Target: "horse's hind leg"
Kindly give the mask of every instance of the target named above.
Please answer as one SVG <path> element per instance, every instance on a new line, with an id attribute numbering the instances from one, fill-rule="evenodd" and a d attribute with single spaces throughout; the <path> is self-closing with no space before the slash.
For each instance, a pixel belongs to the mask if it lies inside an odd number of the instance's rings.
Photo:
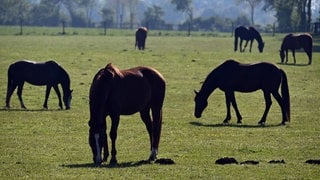
<path id="1" fill-rule="evenodd" d="M 231 95 L 230 99 L 233 107 L 235 110 L 237 118 L 237 123 L 242 123 L 242 117 L 237 106 L 237 105 L 234 92 L 232 92 Z"/>
<path id="2" fill-rule="evenodd" d="M 45 100 L 43 106 L 43 108 L 48 109 L 48 104 L 47 106 L 49 95 L 51 90 L 51 86 L 47 85 L 46 88 Z"/>
<path id="3" fill-rule="evenodd" d="M 61 94 L 59 90 L 58 85 L 54 85 L 53 87 L 58 97 L 59 101 L 59 105 L 60 109 L 63 109 L 62 105 Z"/>
<path id="4" fill-rule="evenodd" d="M 6 102 L 6 108 L 10 108 L 10 99 L 13 93 L 17 86 L 16 84 L 12 85 L 8 85 L 7 89 Z"/>
<path id="5" fill-rule="evenodd" d="M 17 94 L 20 102 L 21 108 L 26 109 L 26 108 L 23 102 L 22 97 L 22 91 L 24 84 L 24 82 L 23 82 L 19 85 L 18 86 Z"/>
<path id="6" fill-rule="evenodd" d="M 259 124 L 264 125 L 267 117 L 267 115 L 269 111 L 272 104 L 271 96 L 269 92 L 265 92 L 264 90 L 263 94 L 264 92 L 265 104 L 265 110 L 263 115 L 261 119 L 258 123 Z"/>
<path id="7" fill-rule="evenodd" d="M 152 135 L 152 123 L 151 118 L 149 113 L 150 109 L 148 109 L 150 108 L 146 109 L 140 112 L 140 116 L 143 121 L 145 125 L 149 135 L 150 145 L 150 150 L 152 151 L 152 143 L 153 142 L 152 139 L 153 138 Z M 153 157 L 152 152 L 151 153 L 150 157 L 149 158 L 150 160 L 154 158 L 152 157 L 151 157 L 152 155 Z"/>
<path id="8" fill-rule="evenodd" d="M 309 66 L 312 62 L 312 48 L 311 46 L 311 51 L 306 49 L 306 47 L 304 50 L 307 54 L 309 62 L 308 61 Z"/>
<path id="9" fill-rule="evenodd" d="M 276 91 L 272 93 L 273 96 L 277 101 L 281 109 L 282 115 L 282 124 L 285 125 L 285 122 L 289 120 L 287 120 L 286 112 L 284 108 L 282 97 L 281 98 L 280 94 Z"/>

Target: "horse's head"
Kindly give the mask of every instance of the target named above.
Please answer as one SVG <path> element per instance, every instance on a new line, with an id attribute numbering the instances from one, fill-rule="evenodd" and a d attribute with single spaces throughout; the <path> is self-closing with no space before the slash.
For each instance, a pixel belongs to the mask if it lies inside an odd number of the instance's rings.
<path id="1" fill-rule="evenodd" d="M 283 63 L 284 62 L 285 54 L 284 50 L 281 50 L 280 48 L 279 53 L 281 59 L 281 63 Z"/>
<path id="2" fill-rule="evenodd" d="M 260 42 L 262 43 L 259 43 L 258 48 L 260 53 L 264 52 L 263 51 L 264 46 L 264 42 Z"/>
<path id="3" fill-rule="evenodd" d="M 101 130 L 97 132 L 93 129 L 96 129 L 92 127 L 91 126 L 89 130 L 89 144 L 91 148 L 93 156 L 93 160 L 94 164 L 98 166 L 101 165 L 102 161 L 103 161 L 102 156 L 102 150 L 103 150 L 106 139 L 105 139 L 106 137 L 105 132 L 101 131 Z M 89 121 L 89 126 L 90 126 L 90 122 Z"/>
<path id="4" fill-rule="evenodd" d="M 195 108 L 194 115 L 196 118 L 200 118 L 203 111 L 207 106 L 208 104 L 207 100 L 198 92 L 196 91 L 194 91 L 196 95 L 194 99 L 195 103 Z"/>
<path id="5" fill-rule="evenodd" d="M 71 104 L 72 94 L 73 90 L 68 89 L 67 92 L 64 92 L 63 99 L 66 109 L 69 110 L 71 106 Z"/>

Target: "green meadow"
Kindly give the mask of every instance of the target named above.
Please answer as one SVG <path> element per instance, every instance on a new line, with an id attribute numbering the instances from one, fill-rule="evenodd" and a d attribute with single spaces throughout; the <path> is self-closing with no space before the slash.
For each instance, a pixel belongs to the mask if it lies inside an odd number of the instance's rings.
<path id="1" fill-rule="evenodd" d="M 67 35 L 61 36 L 58 28 L 30 28 L 24 30 L 24 35 L 20 36 L 18 27 L 0 27 L 0 172 L 0 179 L 146 179 L 318 179 L 320 175 L 320 166 L 304 163 L 309 159 L 320 159 L 320 52 L 313 52 L 313 65 L 308 65 L 307 55 L 303 52 L 296 53 L 297 64 L 293 65 L 291 51 L 289 55 L 289 64 L 281 64 L 278 51 L 284 34 L 261 34 L 266 45 L 263 53 L 258 53 L 257 42 L 253 43 L 252 52 L 233 52 L 233 38 L 228 33 L 205 33 L 197 32 L 189 37 L 185 36 L 186 32 L 169 32 L 150 31 L 148 37 L 145 51 L 134 50 L 134 31 L 125 31 L 107 30 L 107 36 L 100 35 L 104 29 L 67 29 Z M 89 108 L 88 95 L 91 82 L 96 72 L 111 62 L 121 69 L 142 65 L 154 67 L 162 73 L 166 80 L 167 86 L 163 112 L 163 123 L 158 158 L 169 158 L 175 161 L 175 165 L 145 164 L 138 163 L 149 157 L 149 141 L 146 129 L 138 114 L 121 117 L 118 133 L 117 145 L 119 166 L 109 167 L 106 162 L 100 167 L 93 167 L 91 150 L 88 144 L 88 132 Z M 235 93 L 239 109 L 243 117 L 243 123 L 238 126 L 233 108 L 231 122 L 227 125 L 222 124 L 226 114 L 224 93 L 217 89 L 208 99 L 209 105 L 199 120 L 193 116 L 194 106 L 194 90 L 199 90 L 207 74 L 227 59 L 233 59 L 246 63 L 265 61 L 274 63 L 287 72 L 291 101 L 291 122 L 281 127 L 281 110 L 274 98 L 265 126 L 259 126 L 258 122 L 263 114 L 265 105 L 262 91 L 250 93 Z M 11 109 L 5 109 L 5 102 L 7 83 L 7 69 L 10 64 L 23 59 L 38 61 L 55 60 L 69 73 L 73 92 L 71 110 L 60 110 L 55 92 L 51 91 L 47 110 L 42 109 L 45 92 L 45 86 L 35 86 L 25 83 L 23 97 L 27 110 L 22 110 L 15 91 L 11 99 Z M 223 165 L 214 164 L 216 160 L 224 157 L 233 157 L 239 162 L 250 160 L 260 161 L 258 165 L 239 164 Z M 285 160 L 280 164 L 270 164 L 270 160 Z M 319 37 L 315 37 L 315 45 L 320 46 Z M 108 131 L 110 130 L 110 119 L 107 117 Z"/>

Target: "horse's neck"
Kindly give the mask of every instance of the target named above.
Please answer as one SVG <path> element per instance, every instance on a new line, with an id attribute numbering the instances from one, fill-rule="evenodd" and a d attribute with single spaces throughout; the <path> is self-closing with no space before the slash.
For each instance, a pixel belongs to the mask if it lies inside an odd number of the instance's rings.
<path id="1" fill-rule="evenodd" d="M 262 39 L 261 35 L 257 32 L 255 33 L 257 33 L 255 37 L 256 41 L 260 44 L 263 42 Z"/>
<path id="2" fill-rule="evenodd" d="M 61 80 L 61 85 L 64 92 L 68 91 L 69 89 L 70 91 L 70 79 L 68 74 L 64 71 L 65 72 L 61 75 L 60 79 L 61 78 L 60 82 Z"/>
<path id="3" fill-rule="evenodd" d="M 201 88 L 199 93 L 206 99 L 208 98 L 217 87 L 215 82 L 213 80 L 209 80 L 209 82 L 207 78 L 205 82 L 204 82 L 202 87 Z"/>

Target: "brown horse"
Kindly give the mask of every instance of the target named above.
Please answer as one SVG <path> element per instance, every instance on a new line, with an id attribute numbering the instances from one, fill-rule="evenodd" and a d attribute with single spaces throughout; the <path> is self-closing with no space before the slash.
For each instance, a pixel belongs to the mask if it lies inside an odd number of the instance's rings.
<path id="1" fill-rule="evenodd" d="M 294 61 L 294 64 L 296 64 L 295 51 L 295 49 L 298 49 L 303 48 L 304 50 L 307 54 L 309 59 L 309 63 L 307 64 L 311 64 L 312 62 L 312 54 L 313 42 L 312 37 L 310 34 L 306 33 L 302 34 L 287 34 L 283 40 L 280 51 L 281 64 L 282 63 L 284 62 L 284 58 L 286 58 L 285 64 L 286 63 L 288 62 L 288 50 L 290 49 L 292 52 L 293 57 Z"/>
<path id="2" fill-rule="evenodd" d="M 145 43 L 147 36 L 147 28 L 145 27 L 142 27 L 138 28 L 135 34 L 136 41 L 135 42 L 135 47 L 139 46 L 138 47 L 139 50 L 144 50 L 145 48 Z"/>
<path id="3" fill-rule="evenodd" d="M 264 62 L 253 64 L 242 64 L 233 60 L 228 60 L 216 68 L 208 75 L 199 92 L 195 91 L 196 94 L 195 99 L 195 117 L 200 118 L 203 111 L 208 105 L 207 99 L 214 90 L 218 88 L 225 92 L 227 112 L 227 116 L 223 122 L 228 123 L 231 118 L 230 109 L 230 102 L 235 110 L 237 118 L 237 122 L 241 124 L 242 117 L 238 109 L 235 97 L 235 91 L 244 92 L 252 92 L 260 89 L 263 91 L 266 105 L 264 113 L 258 124 L 264 125 L 270 108 L 272 103 L 271 93 L 281 107 L 282 115 L 282 124 L 285 124 L 286 121 L 290 121 L 290 102 L 287 78 L 285 72 L 274 65 L 266 62 Z M 281 83 L 281 90 L 282 98 L 278 91 Z"/>
<path id="4" fill-rule="evenodd" d="M 120 70 L 111 64 L 108 64 L 105 68 L 100 70 L 95 76 L 92 83 L 89 96 L 90 102 L 89 138 L 89 142 L 93 155 L 93 160 L 96 165 L 100 165 L 103 161 L 107 161 L 109 154 L 106 130 L 106 118 L 109 114 L 112 122 L 110 132 L 110 136 L 112 144 L 110 165 L 117 165 L 116 150 L 116 146 L 117 130 L 120 118 L 120 115 L 130 115 L 140 111 L 140 116 L 145 125 L 149 135 L 150 140 L 151 152 L 149 159 L 150 161 L 154 161 L 156 159 L 160 138 L 162 122 L 162 108 L 165 95 L 165 81 L 162 75 L 154 69 L 150 67 L 137 67 L 125 70 Z M 102 160 L 102 151 L 104 152 Z M 152 119 L 150 116 L 152 113 Z"/>
<path id="5" fill-rule="evenodd" d="M 258 43 L 258 48 L 260 53 L 263 53 L 264 43 L 260 34 L 255 28 L 251 27 L 248 28 L 243 26 L 240 26 L 235 29 L 234 52 L 235 51 L 237 51 L 238 45 L 238 38 L 240 38 L 240 45 L 239 43 L 240 48 L 240 52 L 244 52 L 246 47 L 247 47 L 248 41 L 250 41 L 250 47 L 249 52 L 251 52 L 253 41 L 255 38 Z M 244 39 L 246 42 L 244 47 L 242 50 L 242 43 Z"/>
<path id="6" fill-rule="evenodd" d="M 53 87 L 58 97 L 59 101 L 59 107 L 62 109 L 61 95 L 59 90 L 58 85 L 61 84 L 63 92 L 63 99 L 66 109 L 70 109 L 70 105 L 72 96 L 72 90 L 70 90 L 70 80 L 69 76 L 65 70 L 58 64 L 54 61 L 50 61 L 39 63 L 23 60 L 25 61 L 19 61 L 14 63 L 9 66 L 8 71 L 7 96 L 6 94 L 6 107 L 10 109 L 10 99 L 15 89 L 18 87 L 17 93 L 20 101 L 21 107 L 25 109 L 26 108 L 23 102 L 22 97 L 22 93 L 23 87 L 25 82 L 35 85 L 41 86 L 42 85 L 46 85 L 46 91 L 45 100 L 43 106 L 46 110 L 48 108 L 47 104 L 50 91 L 52 87 Z"/>

